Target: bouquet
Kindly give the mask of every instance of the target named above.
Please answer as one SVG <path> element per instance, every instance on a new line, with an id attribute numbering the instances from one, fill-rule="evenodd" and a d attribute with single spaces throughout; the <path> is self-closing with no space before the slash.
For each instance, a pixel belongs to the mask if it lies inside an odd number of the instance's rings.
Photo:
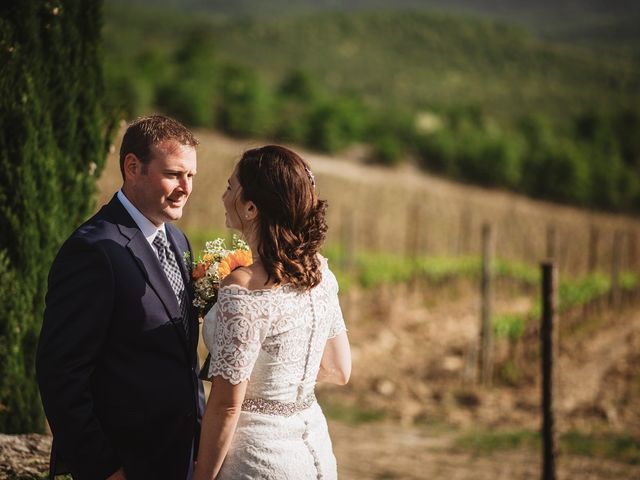
<path id="1" fill-rule="evenodd" d="M 192 262 L 192 276 L 194 291 L 194 306 L 198 308 L 202 316 L 214 305 L 217 300 L 220 282 L 235 269 L 241 266 L 248 266 L 252 264 L 252 255 L 247 243 L 234 234 L 231 249 L 226 249 L 224 238 L 218 238 L 212 241 L 207 241 L 204 249 L 196 260 Z M 185 262 L 189 265 L 190 259 L 187 251 L 185 255 Z"/>

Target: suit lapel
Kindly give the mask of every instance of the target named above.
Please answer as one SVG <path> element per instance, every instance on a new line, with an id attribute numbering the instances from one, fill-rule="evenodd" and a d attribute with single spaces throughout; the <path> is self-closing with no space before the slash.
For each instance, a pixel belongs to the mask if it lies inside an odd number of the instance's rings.
<path id="1" fill-rule="evenodd" d="M 197 329 L 193 323 L 197 317 L 194 313 L 193 300 L 193 292 L 190 272 L 187 268 L 186 263 L 184 260 L 184 252 L 188 250 L 188 245 L 182 245 L 178 240 L 178 236 L 175 234 L 173 225 L 165 224 L 168 239 L 175 256 L 181 272 L 185 286 L 186 300 L 188 304 L 186 311 L 190 334 L 190 336 L 193 340 L 195 337 L 197 345 Z"/>
<path id="2" fill-rule="evenodd" d="M 179 305 L 174 292 L 155 253 L 142 233 L 138 230 L 136 235 L 131 238 L 126 247 L 134 257 L 138 264 L 141 268 L 149 284 L 159 297 L 172 320 L 181 316 Z"/>
<path id="3" fill-rule="evenodd" d="M 127 212 L 115 195 L 108 206 L 115 217 L 116 223 L 121 234 L 128 239 L 126 247 L 135 260 L 146 280 L 161 301 L 184 346 L 188 350 L 187 340 L 181 320 L 182 314 L 177 298 L 152 247 Z"/>

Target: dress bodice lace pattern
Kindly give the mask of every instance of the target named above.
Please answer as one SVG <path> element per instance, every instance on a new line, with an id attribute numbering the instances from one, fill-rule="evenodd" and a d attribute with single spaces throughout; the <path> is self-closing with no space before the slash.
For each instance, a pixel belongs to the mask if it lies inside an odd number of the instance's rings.
<path id="1" fill-rule="evenodd" d="M 235 285 L 221 287 L 218 296 L 218 301 L 204 319 L 203 338 L 211 354 L 209 376 L 222 376 L 234 385 L 249 379 L 245 403 L 259 407 L 243 409 L 231 447 L 218 479 L 336 479 L 336 467 L 325 419 L 319 406 L 312 398 L 326 340 L 346 331 L 338 299 L 338 285 L 324 258 L 322 264 L 322 279 L 319 285 L 309 291 L 301 292 L 286 284 L 271 289 L 251 290 Z M 287 410 L 287 414 L 268 408 L 260 409 L 260 405 L 275 405 Z"/>

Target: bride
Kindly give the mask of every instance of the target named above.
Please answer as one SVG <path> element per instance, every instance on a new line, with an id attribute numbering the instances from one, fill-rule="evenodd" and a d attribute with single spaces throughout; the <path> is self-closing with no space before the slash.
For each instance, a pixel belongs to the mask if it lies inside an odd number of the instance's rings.
<path id="1" fill-rule="evenodd" d="M 344 322 L 338 300 L 338 285 L 324 258 L 318 254 L 327 230 L 325 220 L 326 202 L 317 198 L 314 178 L 306 163 L 295 153 L 281 146 L 265 146 L 245 152 L 232 173 L 223 197 L 227 226 L 242 233 L 251 249 L 254 263 L 248 267 L 238 268 L 222 281 L 216 304 L 205 318 L 202 335 L 211 355 L 209 374 L 212 379 L 212 388 L 203 419 L 194 480 L 214 479 L 336 479 L 337 471 L 326 421 L 314 395 L 316 381 L 345 385 L 351 373 L 351 355 Z"/>

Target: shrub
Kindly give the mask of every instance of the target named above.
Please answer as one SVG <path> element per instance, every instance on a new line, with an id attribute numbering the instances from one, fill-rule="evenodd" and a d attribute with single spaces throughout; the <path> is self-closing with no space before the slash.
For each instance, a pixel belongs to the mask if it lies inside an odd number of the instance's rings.
<path id="1" fill-rule="evenodd" d="M 327 152 L 334 152 L 362 139 L 367 127 L 367 121 L 368 113 L 363 105 L 352 97 L 344 97 L 333 99 L 320 104 L 311 114 L 309 120 L 309 134 L 308 143 L 314 147 Z"/>
<path id="2" fill-rule="evenodd" d="M 214 123 L 214 107 L 212 94 L 195 79 L 183 79 L 182 81 L 168 83 L 160 87 L 156 94 L 155 103 L 164 111 L 168 114 L 189 125 L 195 127 L 211 127 Z"/>
<path id="3" fill-rule="evenodd" d="M 106 110 L 100 57 L 98 53 L 101 27 L 101 0 L 90 0 L 81 3 L 65 0 L 46 2 L 25 0 L 0 4 L 0 53 L 3 69 L 0 78 L 0 246 L 0 402 L 0 430 L 11 433 L 41 431 L 44 426 L 43 415 L 35 379 L 35 351 L 42 318 L 48 270 L 61 243 L 92 211 L 96 179 L 104 164 L 113 123 Z"/>
<path id="4" fill-rule="evenodd" d="M 217 124 L 222 130 L 235 135 L 245 135 L 252 136 L 269 134 L 275 122 L 272 106 L 274 102 L 272 94 L 256 75 L 254 71 L 235 65 L 228 65 L 222 69 L 219 90 L 219 99 L 217 115 Z"/>

